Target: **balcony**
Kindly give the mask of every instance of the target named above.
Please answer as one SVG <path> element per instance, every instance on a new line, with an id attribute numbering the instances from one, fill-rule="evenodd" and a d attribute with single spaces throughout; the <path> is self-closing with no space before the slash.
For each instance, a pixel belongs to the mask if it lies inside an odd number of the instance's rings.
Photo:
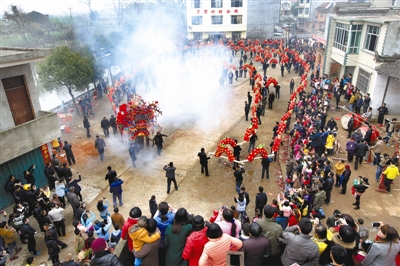
<path id="1" fill-rule="evenodd" d="M 0 132 L 0 164 L 33 150 L 61 136 L 60 126 L 58 120 L 57 113 L 43 111 L 39 111 L 39 117 L 33 120 L 4 131 Z"/>
<path id="2" fill-rule="evenodd" d="M 317 40 L 319 42 L 325 45 L 326 45 L 326 43 L 324 31 L 313 29 L 311 32 L 311 36 L 312 38 Z"/>

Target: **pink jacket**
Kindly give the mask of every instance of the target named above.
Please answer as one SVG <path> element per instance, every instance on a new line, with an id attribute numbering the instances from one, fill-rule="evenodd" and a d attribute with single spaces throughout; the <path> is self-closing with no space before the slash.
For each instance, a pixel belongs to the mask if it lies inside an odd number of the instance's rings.
<path id="1" fill-rule="evenodd" d="M 226 254 L 228 250 L 236 251 L 241 248 L 243 244 L 241 240 L 232 237 L 224 233 L 220 238 L 216 239 L 209 239 L 209 241 L 204 247 L 204 249 L 199 261 L 199 266 L 226 266 Z"/>

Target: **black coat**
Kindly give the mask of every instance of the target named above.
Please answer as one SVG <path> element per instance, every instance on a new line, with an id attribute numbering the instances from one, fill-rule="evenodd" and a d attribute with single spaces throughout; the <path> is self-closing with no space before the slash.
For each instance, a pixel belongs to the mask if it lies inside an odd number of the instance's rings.
<path id="1" fill-rule="evenodd" d="M 367 145 L 363 143 L 357 143 L 356 148 L 355 146 L 354 154 L 357 156 L 362 156 L 362 157 L 366 155 L 366 154 L 369 149 L 368 145 Z"/>
<path id="2" fill-rule="evenodd" d="M 90 265 L 93 266 L 123 266 L 116 255 L 112 254 L 111 254 L 109 250 L 102 250 L 104 251 L 99 251 L 95 253 L 94 252 L 94 256 L 91 260 Z"/>
<path id="3" fill-rule="evenodd" d="M 110 123 L 107 119 L 103 119 L 102 121 L 101 119 L 101 128 L 106 129 L 108 129 L 110 127 Z"/>
<path id="4" fill-rule="evenodd" d="M 263 193 L 257 193 L 255 201 L 256 201 L 255 205 L 257 206 L 255 207 L 259 209 L 261 213 L 263 213 L 263 209 L 262 209 L 267 203 L 267 196 L 265 192 L 261 192 Z"/>
<path id="5" fill-rule="evenodd" d="M 106 180 L 108 180 L 109 184 L 110 186 L 116 178 L 117 176 L 117 174 L 115 170 L 111 170 L 106 174 L 105 179 Z"/>
<path id="6" fill-rule="evenodd" d="M 266 168 L 269 168 L 270 164 L 269 158 L 262 158 L 261 163 L 262 166 Z"/>
<path id="7" fill-rule="evenodd" d="M 88 119 L 89 118 L 84 118 L 83 122 L 84 128 L 89 128 L 90 127 L 90 123 Z"/>
<path id="8" fill-rule="evenodd" d="M 72 145 L 70 144 L 65 144 L 63 148 L 63 149 L 66 153 L 67 155 L 72 156 L 73 156 L 72 147 Z"/>
<path id="9" fill-rule="evenodd" d="M 239 182 L 243 181 L 243 173 L 245 173 L 245 170 L 243 168 L 239 168 L 241 169 L 235 171 L 234 174 L 235 177 L 237 182 Z"/>
<path id="10" fill-rule="evenodd" d="M 206 153 L 202 152 L 199 152 L 198 155 L 200 158 L 200 164 L 203 165 L 207 165 L 208 163 L 208 159 L 210 159 L 210 157 L 207 157 Z"/>

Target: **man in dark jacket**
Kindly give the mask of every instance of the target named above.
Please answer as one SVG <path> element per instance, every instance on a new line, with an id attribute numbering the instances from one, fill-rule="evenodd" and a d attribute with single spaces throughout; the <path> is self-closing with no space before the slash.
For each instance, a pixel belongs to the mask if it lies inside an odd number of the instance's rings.
<path id="1" fill-rule="evenodd" d="M 111 166 L 108 166 L 107 169 L 108 171 L 105 177 L 105 180 L 108 180 L 110 186 L 112 184 L 117 177 L 117 174 L 115 170 L 114 169 L 113 171 Z"/>
<path id="2" fill-rule="evenodd" d="M 269 172 L 270 162 L 269 157 L 265 158 L 262 158 L 261 162 L 262 168 L 262 172 L 261 179 L 264 179 L 264 173 L 266 173 L 266 178 L 268 181 L 269 177 Z"/>
<path id="3" fill-rule="evenodd" d="M 250 106 L 252 102 L 252 97 L 250 93 L 250 91 L 248 91 L 247 95 L 248 101 L 247 101 Z"/>
<path id="4" fill-rule="evenodd" d="M 109 120 L 105 117 L 104 116 L 102 121 L 101 119 L 101 127 L 103 130 L 104 134 L 106 138 L 109 137 L 109 130 L 110 124 Z"/>
<path id="5" fill-rule="evenodd" d="M 238 141 L 237 139 L 233 140 L 235 141 L 236 145 L 233 149 L 233 155 L 234 153 L 235 160 L 240 161 L 240 153 L 242 149 L 243 148 L 239 145 L 237 145 Z M 238 166 L 237 162 L 236 164 L 235 162 L 235 167 Z"/>
<path id="6" fill-rule="evenodd" d="M 75 159 L 74 155 L 72 151 L 72 145 L 70 144 L 66 141 L 64 141 L 64 145 L 63 150 L 65 151 L 68 163 L 69 163 L 70 166 L 72 163 L 75 164 Z"/>
<path id="7" fill-rule="evenodd" d="M 356 158 L 355 159 L 355 165 L 354 169 L 357 170 L 358 168 L 358 164 L 362 165 L 363 159 L 366 154 L 369 150 L 369 148 L 367 144 L 365 144 L 365 141 L 362 141 L 356 145 L 354 152 Z"/>
<path id="8" fill-rule="evenodd" d="M 258 137 L 257 138 L 257 134 L 252 134 L 249 140 L 248 154 L 249 153 L 255 148 L 255 144 Z"/>
<path id="9" fill-rule="evenodd" d="M 96 137 L 95 144 L 95 149 L 97 149 L 100 157 L 101 163 L 104 159 L 104 149 L 106 148 L 106 144 L 104 140 L 97 135 Z"/>
<path id="10" fill-rule="evenodd" d="M 201 148 L 201 150 L 198 154 L 199 158 L 200 158 L 201 172 L 202 173 L 204 173 L 205 170 L 205 175 L 208 176 L 209 176 L 208 167 L 208 160 L 212 157 L 207 157 L 206 153 L 204 148 Z"/>
<path id="11" fill-rule="evenodd" d="M 245 171 L 241 165 L 241 167 L 237 166 L 235 171 L 234 174 L 236 182 L 236 189 L 239 195 L 240 192 L 240 190 L 243 180 L 243 173 L 245 173 Z"/>
<path id="12" fill-rule="evenodd" d="M 333 188 L 334 182 L 334 177 L 333 179 L 334 173 L 330 171 L 325 179 L 325 183 L 324 181 L 323 187 L 326 193 L 326 197 L 325 202 L 328 206 L 329 205 L 331 198 L 331 193 Z"/>
<path id="13" fill-rule="evenodd" d="M 352 134 L 351 134 L 353 129 L 354 121 L 354 115 L 352 115 L 347 124 L 347 129 L 348 133 L 347 138 L 350 138 Z"/>
<path id="14" fill-rule="evenodd" d="M 64 162 L 63 165 L 63 167 L 61 171 L 62 171 L 62 177 L 64 177 L 66 179 L 70 179 L 73 175 L 71 169 L 72 168 L 67 167 L 67 163 Z"/>
<path id="15" fill-rule="evenodd" d="M 117 126 L 116 119 L 114 115 L 111 115 L 111 117 L 109 121 L 111 128 L 112 126 L 113 134 L 115 135 L 117 131 Z"/>
<path id="16" fill-rule="evenodd" d="M 97 266 L 123 266 L 116 255 L 112 254 L 107 248 L 107 244 L 105 240 L 102 238 L 98 238 L 93 241 L 91 248 L 94 254 L 94 256 L 91 260 L 90 265 Z"/>
<path id="17" fill-rule="evenodd" d="M 113 204 L 114 208 L 117 207 L 117 201 L 116 199 L 118 198 L 120 207 L 123 206 L 122 195 L 122 186 L 123 182 L 121 179 L 117 178 L 115 178 L 113 182 L 110 185 L 110 192 L 112 193 L 113 199 Z"/>
<path id="18" fill-rule="evenodd" d="M 262 186 L 259 186 L 259 193 L 257 193 L 255 201 L 255 210 L 257 213 L 257 210 L 262 213 L 265 205 L 267 204 L 267 196 Z"/>
<path id="19" fill-rule="evenodd" d="M 87 133 L 87 138 L 90 138 L 91 137 L 90 132 L 90 123 L 86 115 L 85 114 L 83 121 L 84 128 L 86 129 Z"/>
<path id="20" fill-rule="evenodd" d="M 81 188 L 79 184 L 78 183 L 82 180 L 81 175 L 77 171 L 78 179 L 73 179 L 71 178 L 66 180 L 68 184 L 68 187 L 74 187 L 74 192 L 78 197 L 80 201 L 83 201 L 81 193 Z"/>
<path id="21" fill-rule="evenodd" d="M 163 148 L 163 137 L 168 137 L 167 135 L 163 134 L 162 134 L 159 132 L 158 131 L 156 135 L 153 139 L 153 146 L 156 145 L 157 147 L 158 155 L 161 156 L 161 151 Z"/>
<path id="22" fill-rule="evenodd" d="M 319 131 L 315 130 L 313 136 L 312 134 L 309 138 L 311 142 L 311 144 L 310 144 L 315 150 L 319 157 L 320 155 L 321 157 L 320 145 L 321 147 L 321 133 Z"/>
<path id="23" fill-rule="evenodd" d="M 57 178 L 55 175 L 55 171 L 52 166 L 51 162 L 48 162 L 45 167 L 44 172 L 45 175 L 48 180 L 50 190 L 56 189 L 55 188 L 55 182 Z"/>
<path id="24" fill-rule="evenodd" d="M 28 251 L 33 253 L 34 257 L 35 256 L 42 254 L 35 249 L 36 245 L 35 236 L 37 232 L 36 231 L 29 223 L 29 219 L 28 217 L 24 217 L 23 220 L 23 224 L 21 228 L 21 234 L 23 237 L 23 238 L 28 240 Z"/>
<path id="25" fill-rule="evenodd" d="M 173 162 L 168 163 L 170 164 L 164 166 L 163 169 L 164 170 L 166 171 L 167 183 L 167 194 L 171 193 L 170 192 L 171 181 L 172 183 L 173 181 L 176 190 L 178 190 L 177 181 L 176 183 L 175 174 L 176 167 L 173 166 Z"/>
<path id="26" fill-rule="evenodd" d="M 244 108 L 245 114 L 245 118 L 247 122 L 248 120 L 248 116 L 250 109 L 250 102 L 249 104 L 246 100 L 245 102 L 245 106 Z"/>
<path id="27" fill-rule="evenodd" d="M 379 126 L 383 126 L 382 125 L 384 121 L 384 116 L 388 114 L 388 108 L 386 107 L 386 103 L 382 103 L 382 105 L 377 109 L 378 111 L 378 122 Z"/>
<path id="28" fill-rule="evenodd" d="M 249 230 L 250 238 L 243 242 L 243 248 L 245 259 L 245 265 L 263 265 L 264 256 L 268 256 L 270 253 L 270 244 L 269 239 L 262 236 L 262 230 L 261 226 L 257 223 L 254 222 L 250 225 Z"/>
<path id="29" fill-rule="evenodd" d="M 287 241 L 284 241 L 287 243 L 284 252 L 281 257 L 281 261 L 283 265 L 289 265 L 296 264 L 304 266 L 311 266 L 318 265 L 319 261 L 319 250 L 318 246 L 315 242 L 311 240 L 311 236 L 308 235 L 312 230 L 313 227 L 311 222 L 308 218 L 304 217 L 300 221 L 298 225 L 296 225 L 286 228 L 282 234 L 282 238 Z M 293 234 L 298 230 L 299 234 Z"/>

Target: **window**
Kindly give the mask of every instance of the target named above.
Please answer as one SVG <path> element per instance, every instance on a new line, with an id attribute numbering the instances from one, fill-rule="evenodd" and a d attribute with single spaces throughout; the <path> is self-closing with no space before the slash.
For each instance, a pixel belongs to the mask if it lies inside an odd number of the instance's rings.
<path id="1" fill-rule="evenodd" d="M 350 43 L 348 51 L 350 53 L 356 54 L 359 52 L 362 29 L 362 25 L 352 25 L 351 28 L 351 34 Z"/>
<path id="2" fill-rule="evenodd" d="M 203 33 L 201 32 L 194 32 L 193 35 L 194 39 L 197 40 L 203 40 Z"/>
<path id="3" fill-rule="evenodd" d="M 350 25 L 341 23 L 337 22 L 339 23 L 336 23 L 335 35 L 334 42 L 334 47 L 339 49 L 345 52 L 347 51 L 347 47 L 349 35 L 349 29 Z"/>
<path id="4" fill-rule="evenodd" d="M 370 51 L 375 52 L 376 48 L 376 44 L 378 39 L 380 29 L 376 26 L 368 26 L 367 29 L 367 33 L 364 48 Z"/>
<path id="5" fill-rule="evenodd" d="M 306 0 L 306 3 L 310 3 L 310 0 Z"/>
<path id="6" fill-rule="evenodd" d="M 231 18 L 231 24 L 242 24 L 242 15 L 232 15 Z"/>
<path id="7" fill-rule="evenodd" d="M 305 15 L 309 15 L 309 8 L 305 8 Z"/>
<path id="8" fill-rule="evenodd" d="M 302 15 L 303 14 L 304 8 L 298 8 L 298 15 Z"/>
<path id="9" fill-rule="evenodd" d="M 203 23 L 203 17 L 201 16 L 192 16 L 192 25 L 202 25 Z"/>
<path id="10" fill-rule="evenodd" d="M 200 0 L 192 0 L 191 3 L 191 7 L 194 8 L 202 8 L 202 1 Z"/>
<path id="11" fill-rule="evenodd" d="M 241 32 L 232 32 L 232 39 L 237 40 L 241 39 Z"/>
<path id="12" fill-rule="evenodd" d="M 299 3 L 299 4 L 303 4 L 304 0 L 300 0 Z"/>
<path id="13" fill-rule="evenodd" d="M 366 93 L 368 92 L 370 78 L 371 76 L 371 74 L 367 72 L 360 68 L 359 69 L 359 70 L 356 87 L 360 89 L 361 92 Z"/>
<path id="14" fill-rule="evenodd" d="M 212 21 L 212 25 L 219 25 L 224 23 L 222 23 L 223 21 L 223 16 L 211 16 Z"/>
<path id="15" fill-rule="evenodd" d="M 231 7 L 243 7 L 243 1 L 241 0 L 231 0 Z"/>
<path id="16" fill-rule="evenodd" d="M 211 0 L 211 7 L 214 8 L 222 8 L 223 6 L 223 0 Z"/>

